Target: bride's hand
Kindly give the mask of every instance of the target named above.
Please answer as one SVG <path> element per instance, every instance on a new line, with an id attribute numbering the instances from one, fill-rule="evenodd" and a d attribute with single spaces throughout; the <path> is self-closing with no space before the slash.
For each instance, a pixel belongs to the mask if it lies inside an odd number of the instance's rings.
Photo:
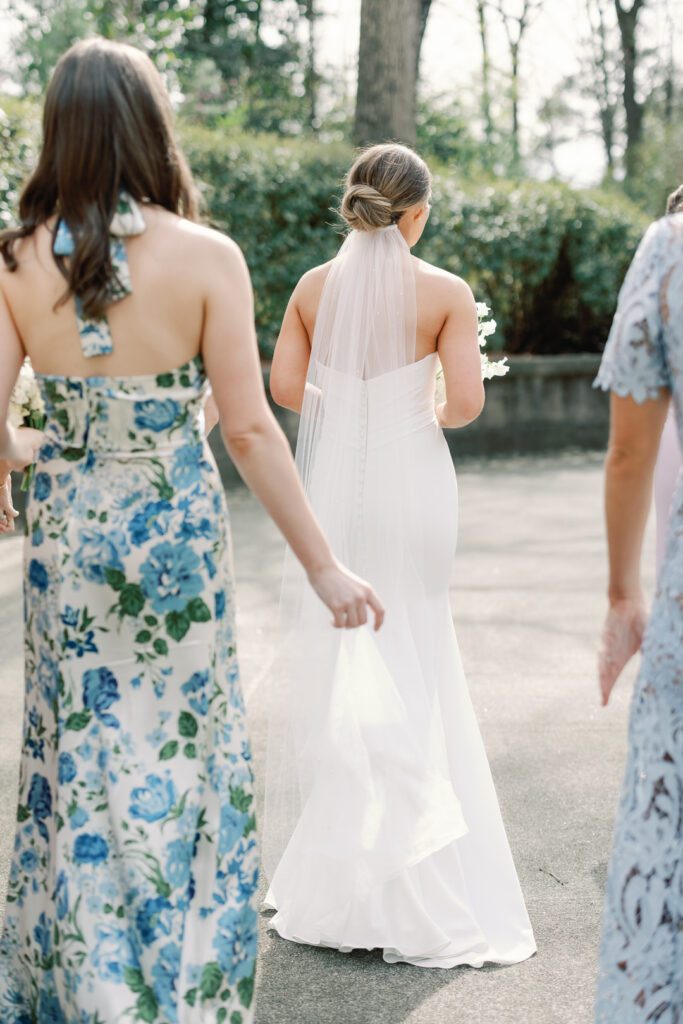
<path id="1" fill-rule="evenodd" d="M 45 436 L 43 432 L 29 427 L 14 428 L 10 426 L 7 433 L 6 440 L 2 447 L 2 457 L 13 471 L 21 471 L 34 462 L 41 447 L 44 442 Z"/>
<path id="2" fill-rule="evenodd" d="M 613 602 L 610 608 L 603 629 L 599 657 L 599 680 L 603 706 L 607 705 L 614 685 L 627 663 L 640 650 L 647 621 L 647 613 L 643 600 L 639 598 L 627 598 Z"/>
<path id="3" fill-rule="evenodd" d="M 8 474 L 4 483 L 0 485 L 0 534 L 8 533 L 14 530 L 14 520 L 19 514 L 16 510 L 13 505 L 11 489 L 11 478 Z"/>
<path id="4" fill-rule="evenodd" d="M 320 598 L 333 614 L 335 628 L 352 629 L 368 622 L 368 606 L 374 614 L 374 628 L 379 631 L 384 619 L 384 610 L 372 587 L 337 563 L 332 564 L 309 574 L 309 581 Z"/>

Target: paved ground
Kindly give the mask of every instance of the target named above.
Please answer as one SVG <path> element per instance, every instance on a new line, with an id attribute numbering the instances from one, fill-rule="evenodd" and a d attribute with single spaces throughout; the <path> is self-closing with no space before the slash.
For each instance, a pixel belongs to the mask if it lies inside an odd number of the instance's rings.
<path id="1" fill-rule="evenodd" d="M 341 954 L 294 945 L 262 935 L 257 1024 L 590 1024 L 601 902 L 613 815 L 624 753 L 626 711 L 630 685 L 623 683 L 609 711 L 598 706 L 594 667 L 596 637 L 604 610 L 604 557 L 601 507 L 600 460 L 595 456 L 563 456 L 557 459 L 468 464 L 460 474 L 461 540 L 453 577 L 452 605 L 463 656 L 540 951 L 534 959 L 518 967 L 444 971 L 385 965 L 377 953 Z M 260 705 L 259 668 L 276 608 L 281 545 L 273 529 L 245 491 L 231 496 L 238 580 L 241 653 L 257 766 L 263 758 L 264 710 Z M 13 820 L 21 704 L 20 542 L 2 541 L 0 647 L 0 903 L 4 889 Z"/>

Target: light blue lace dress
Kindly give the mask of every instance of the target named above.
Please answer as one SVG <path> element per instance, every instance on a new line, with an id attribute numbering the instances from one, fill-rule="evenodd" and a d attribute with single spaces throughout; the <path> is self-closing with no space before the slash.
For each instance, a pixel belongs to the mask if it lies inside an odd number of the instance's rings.
<path id="1" fill-rule="evenodd" d="M 252 804 L 252 773 L 234 641 L 234 601 L 227 508 L 219 476 L 204 437 L 203 405 L 207 384 L 200 358 L 172 372 L 146 377 L 39 378 L 47 409 L 47 442 L 41 450 L 28 499 L 25 559 L 25 614 L 26 702 L 16 838 L 0 953 L 0 1020 L 5 1024 L 125 1024 L 129 1022 L 251 1024 L 256 936 L 257 845 Z"/>
<path id="2" fill-rule="evenodd" d="M 679 482 L 670 520 L 667 550 L 645 638 L 641 666 L 632 702 L 627 766 L 617 821 L 608 881 L 596 1011 L 596 1024 L 679 1024 L 683 1019 L 683 482 Z M 644 237 L 623 286 L 615 319 L 596 384 L 640 402 L 656 397 L 663 386 L 671 389 L 679 436 L 683 440 L 683 213 L 655 222 Z"/>

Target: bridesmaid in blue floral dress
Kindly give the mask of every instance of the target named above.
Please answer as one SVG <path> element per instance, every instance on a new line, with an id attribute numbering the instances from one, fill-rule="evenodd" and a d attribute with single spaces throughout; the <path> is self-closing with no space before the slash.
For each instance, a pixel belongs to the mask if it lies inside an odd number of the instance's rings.
<path id="1" fill-rule="evenodd" d="M 258 860 L 251 765 L 234 639 L 235 606 L 226 502 L 205 435 L 205 406 L 210 378 L 227 445 L 241 471 L 283 530 L 340 625 L 381 611 L 371 589 L 337 565 L 305 501 L 286 442 L 267 408 L 257 355 L 248 274 L 234 243 L 190 221 L 194 207 L 192 183 L 173 138 L 167 96 L 148 58 L 131 48 L 93 39 L 70 50 L 59 64 L 46 98 L 43 153 L 20 202 L 21 227 L 0 237 L 0 424 L 25 352 L 31 356 L 47 409 L 45 435 L 5 425 L 0 433 L 1 478 L 38 455 L 28 497 L 25 560 L 26 701 L 16 837 L 0 951 L 0 1020 L 5 1024 L 249 1023 L 253 1020 Z"/>
<path id="2" fill-rule="evenodd" d="M 614 323 L 596 384 L 612 391 L 612 429 L 607 465 L 606 505 L 610 554 L 610 603 L 601 656 L 601 685 L 605 704 L 624 663 L 642 646 L 642 662 L 632 702 L 627 765 L 609 872 L 596 1012 L 597 1024 L 679 1024 L 683 1019 L 683 482 L 679 486 L 672 505 L 665 558 L 659 576 L 654 604 L 648 622 L 640 588 L 640 549 L 651 496 L 653 469 L 671 395 L 679 439 L 683 439 L 683 213 L 660 219 L 648 230 L 624 282 Z"/>

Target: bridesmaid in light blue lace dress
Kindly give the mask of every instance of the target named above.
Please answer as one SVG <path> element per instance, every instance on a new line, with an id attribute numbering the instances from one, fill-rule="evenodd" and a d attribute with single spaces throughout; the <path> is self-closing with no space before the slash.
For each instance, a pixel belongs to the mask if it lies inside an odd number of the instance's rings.
<path id="1" fill-rule="evenodd" d="M 683 486 L 679 486 L 672 507 L 666 552 L 651 613 L 643 638 L 641 667 L 632 701 L 628 758 L 609 871 L 596 1012 L 597 1024 L 679 1024 L 683 1019 Z M 683 436 L 683 214 L 674 214 L 652 225 L 644 238 L 623 285 L 615 320 L 596 383 L 622 399 L 631 397 L 639 406 L 624 410 L 635 426 L 641 425 L 640 456 L 642 487 L 633 495 L 635 504 L 642 498 L 643 515 L 630 508 L 612 509 L 613 561 L 621 541 L 616 539 L 617 525 L 631 516 L 640 531 L 648 505 L 648 485 L 670 390 L 680 440 Z M 637 615 L 632 624 L 634 636 L 638 634 Z"/>
<path id="2" fill-rule="evenodd" d="M 268 409 L 257 352 L 248 272 L 234 242 L 190 221 L 194 211 L 192 182 L 171 132 L 170 104 L 149 58 L 129 47 L 94 39 L 77 45 L 61 59 L 46 98 L 44 149 L 20 203 L 21 226 L 0 236 L 0 479 L 38 456 L 28 497 L 24 579 L 26 696 L 16 835 L 0 950 L 0 1021 L 7 1024 L 252 1024 L 255 1001 L 257 851 L 251 765 L 234 639 L 235 609 L 227 508 L 218 472 L 205 439 L 205 407 L 210 382 L 231 454 L 305 566 L 311 583 L 336 616 L 366 621 L 368 602 L 382 612 L 370 588 L 337 564 L 305 501 L 287 443 Z M 31 357 L 47 410 L 44 436 L 5 422 L 10 393 L 25 354 Z"/>

